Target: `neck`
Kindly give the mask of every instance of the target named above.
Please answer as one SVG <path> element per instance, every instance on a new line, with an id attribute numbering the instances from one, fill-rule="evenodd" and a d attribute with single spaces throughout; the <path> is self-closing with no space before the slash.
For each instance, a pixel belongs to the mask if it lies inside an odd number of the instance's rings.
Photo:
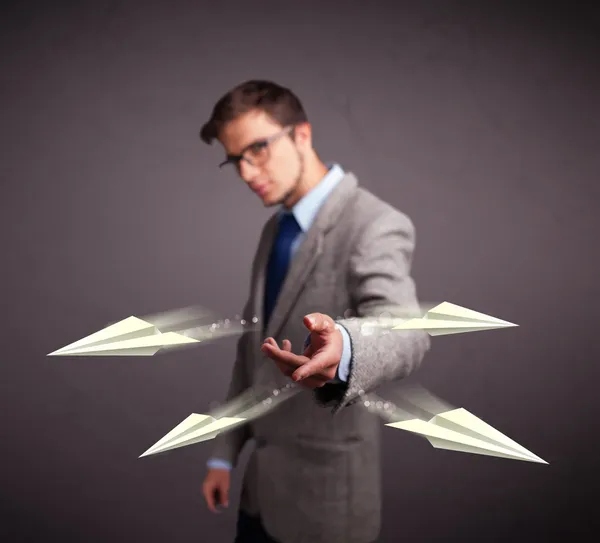
<path id="1" fill-rule="evenodd" d="M 328 171 L 327 166 L 319 159 L 315 156 L 314 160 L 307 160 L 304 164 L 304 170 L 293 191 L 285 201 L 284 206 L 289 209 L 291 208 L 301 199 L 320 183 Z"/>

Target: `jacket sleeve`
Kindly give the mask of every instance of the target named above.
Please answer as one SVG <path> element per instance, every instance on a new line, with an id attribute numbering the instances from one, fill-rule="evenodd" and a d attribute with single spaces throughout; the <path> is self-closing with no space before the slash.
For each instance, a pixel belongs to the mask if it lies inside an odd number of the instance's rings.
<path id="1" fill-rule="evenodd" d="M 381 317 L 408 318 L 421 316 L 414 282 L 410 274 L 415 242 L 414 226 L 407 216 L 393 208 L 389 208 L 361 230 L 354 245 L 349 266 L 349 279 L 355 317 L 337 320 L 337 324 L 344 327 L 350 337 L 351 349 L 350 371 L 348 381 L 341 385 L 326 385 L 316 391 L 318 402 L 333 406 L 334 413 L 340 409 L 359 400 L 361 395 L 375 389 L 385 382 L 405 378 L 419 367 L 424 356 L 430 347 L 430 336 L 422 330 L 392 330 L 390 324 L 382 324 Z"/>
<path id="2" fill-rule="evenodd" d="M 237 466 L 239 456 L 246 442 L 252 437 L 249 425 L 243 422 L 232 429 L 218 435 L 215 439 L 214 446 L 210 458 L 226 462 L 233 467 Z M 236 356 L 227 393 L 225 399 L 225 404 L 241 396 L 248 390 L 251 384 L 249 378 L 245 357 L 249 351 L 249 343 L 253 332 L 249 331 L 242 334 L 237 343 Z M 246 305 L 242 317 L 249 323 L 252 319 L 249 300 Z M 235 417 L 235 412 L 230 414 Z"/>
<path id="3" fill-rule="evenodd" d="M 221 409 L 221 416 L 236 416 L 256 403 L 256 394 L 251 387 L 252 383 L 248 371 L 248 362 L 247 357 L 251 350 L 251 343 L 256 332 L 250 327 L 249 331 L 242 334 L 237 343 L 236 355 L 225 403 L 232 402 L 225 409 Z M 236 468 L 241 451 L 245 444 L 253 437 L 250 425 L 244 422 L 223 433 L 219 434 L 215 439 L 215 446 L 209 459 L 218 460 Z M 242 318 L 248 323 L 253 321 L 254 293 L 251 286 L 255 284 L 258 270 L 259 256 L 269 230 L 277 220 L 276 212 L 265 225 L 262 230 L 252 265 L 249 296 L 244 308 Z"/>

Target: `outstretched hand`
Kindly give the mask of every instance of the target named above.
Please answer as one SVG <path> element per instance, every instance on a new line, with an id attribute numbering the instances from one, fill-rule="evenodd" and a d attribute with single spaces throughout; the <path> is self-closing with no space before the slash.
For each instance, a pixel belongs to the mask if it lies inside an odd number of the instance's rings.
<path id="1" fill-rule="evenodd" d="M 319 313 L 304 316 L 304 324 L 310 332 L 310 342 L 301 355 L 297 355 L 292 352 L 291 342 L 287 339 L 283 340 L 281 349 L 273 338 L 267 338 L 261 348 L 262 352 L 274 361 L 282 373 L 305 387 L 313 389 L 321 387 L 335 377 L 341 359 L 343 348 L 343 337 L 333 319 L 327 315 Z"/>

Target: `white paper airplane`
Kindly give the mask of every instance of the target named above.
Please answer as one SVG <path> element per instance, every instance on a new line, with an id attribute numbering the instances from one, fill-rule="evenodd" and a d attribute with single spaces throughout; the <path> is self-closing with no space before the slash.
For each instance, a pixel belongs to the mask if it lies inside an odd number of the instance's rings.
<path id="1" fill-rule="evenodd" d="M 392 330 L 411 330 L 418 329 L 425 330 L 429 335 L 433 336 L 444 335 L 518 326 L 518 325 L 505 321 L 447 302 L 443 302 L 427 312 L 424 317 L 409 319 L 397 325 L 393 326 Z"/>
<path id="2" fill-rule="evenodd" d="M 118 355 L 151 356 L 163 348 L 174 347 L 200 342 L 200 340 L 189 337 L 173 332 L 162 333 L 155 325 L 133 316 L 131 316 L 69 345 L 51 353 L 47 356 L 88 356 L 97 355 L 111 356 Z"/>
<path id="3" fill-rule="evenodd" d="M 190 445 L 215 438 L 222 431 L 247 419 L 236 417 L 222 417 L 216 420 L 213 416 L 193 413 L 162 438 L 139 457 L 147 456 L 164 452 L 177 448 Z"/>
<path id="4" fill-rule="evenodd" d="M 429 441 L 433 447 L 450 450 L 547 464 L 548 463 L 509 438 L 463 408 L 459 408 L 439 414 L 427 421 L 415 418 L 386 424 L 388 426 L 421 435 Z"/>
<path id="5" fill-rule="evenodd" d="M 48 354 L 48 356 L 152 356 L 161 350 L 180 347 L 238 332 L 240 323 L 245 330 L 249 324 L 242 320 L 238 323 L 225 320 L 223 329 L 216 324 L 191 328 L 192 324 L 213 315 L 209 312 L 195 308 L 187 308 L 180 310 L 160 314 L 142 319 L 133 315 L 69 345 Z M 448 302 L 443 302 L 427 312 L 423 318 L 412 318 L 391 326 L 395 330 L 423 329 L 433 336 L 468 332 L 513 326 L 517 325 L 452 304 Z M 395 324 L 399 319 L 391 319 Z M 165 331 L 161 332 L 159 327 Z"/>

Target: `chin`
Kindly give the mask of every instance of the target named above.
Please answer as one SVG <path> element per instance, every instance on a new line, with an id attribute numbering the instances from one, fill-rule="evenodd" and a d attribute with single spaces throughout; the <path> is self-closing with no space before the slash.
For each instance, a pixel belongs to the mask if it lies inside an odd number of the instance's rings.
<path id="1" fill-rule="evenodd" d="M 261 199 L 262 201 L 264 206 L 267 207 L 271 207 L 276 205 L 280 203 L 278 199 L 270 195 L 266 195 Z"/>

